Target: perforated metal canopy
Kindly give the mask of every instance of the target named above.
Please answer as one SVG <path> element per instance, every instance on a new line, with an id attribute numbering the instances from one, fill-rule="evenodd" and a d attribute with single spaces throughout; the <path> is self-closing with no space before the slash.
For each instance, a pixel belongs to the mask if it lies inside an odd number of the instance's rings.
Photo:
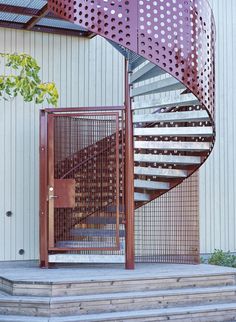
<path id="1" fill-rule="evenodd" d="M 15 29 L 28 30 L 38 31 L 52 33 L 76 36 L 91 37 L 93 34 L 85 29 L 75 24 L 71 23 L 56 16 L 48 10 L 47 1 L 45 0 L 0 0 L 0 27 L 15 28 Z"/>

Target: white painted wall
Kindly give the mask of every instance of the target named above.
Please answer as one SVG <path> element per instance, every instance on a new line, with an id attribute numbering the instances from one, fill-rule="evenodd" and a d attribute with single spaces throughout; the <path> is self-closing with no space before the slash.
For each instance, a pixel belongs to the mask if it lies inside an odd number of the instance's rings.
<path id="1" fill-rule="evenodd" d="M 24 104 L 20 98 L 9 103 L 0 100 L 0 234 L 0 260 L 31 259 L 38 258 L 38 194 L 39 178 L 38 174 L 39 122 L 38 108 L 30 104 Z M 6 29 L 0 28 L 0 52 L 23 52 L 28 53 L 35 57 L 42 68 L 41 75 L 43 81 L 55 81 L 60 93 L 60 107 L 68 107 L 123 104 L 123 59 L 121 55 L 102 39 L 98 37 L 91 40 L 79 38 Z M 13 213 L 13 217 L 6 217 L 5 214 L 10 209 Z M 25 249 L 24 256 L 18 254 L 19 249 Z"/>
<path id="2" fill-rule="evenodd" d="M 216 248 L 220 248 L 226 251 L 236 251 L 236 171 L 235 167 L 236 153 L 236 106 L 235 99 L 236 85 L 235 81 L 236 71 L 235 57 L 236 49 L 236 22 L 235 18 L 236 12 L 236 0 L 210 0 L 215 16 L 217 32 L 216 73 L 216 126 L 217 136 L 215 148 L 212 154 L 200 172 L 200 221 L 201 243 L 201 252 L 211 252 Z"/>

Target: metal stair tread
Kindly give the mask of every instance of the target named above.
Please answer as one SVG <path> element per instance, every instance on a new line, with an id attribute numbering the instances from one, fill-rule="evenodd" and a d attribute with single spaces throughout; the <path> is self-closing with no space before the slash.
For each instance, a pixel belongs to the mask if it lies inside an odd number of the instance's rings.
<path id="1" fill-rule="evenodd" d="M 169 137 L 167 136 L 186 137 L 208 137 L 213 135 L 213 129 L 211 126 L 207 126 L 201 127 L 197 126 L 199 127 L 164 127 L 140 128 L 134 128 L 134 136 L 164 136 Z"/>
<path id="2" fill-rule="evenodd" d="M 133 70 L 137 68 L 139 66 L 145 62 L 145 58 L 141 56 L 139 56 L 137 55 L 136 59 L 131 62 L 129 67 L 130 67 L 131 70 Z"/>
<path id="3" fill-rule="evenodd" d="M 134 201 L 143 201 L 145 202 L 150 200 L 150 196 L 148 194 L 144 193 L 142 193 L 134 192 Z"/>
<path id="4" fill-rule="evenodd" d="M 201 162 L 201 158 L 197 156 L 185 156 L 173 155 L 153 154 L 149 154 L 135 153 L 134 156 L 134 161 L 137 162 L 155 163 L 170 164 L 181 164 L 185 165 L 192 164 L 200 164 Z"/>
<path id="5" fill-rule="evenodd" d="M 89 216 L 82 221 L 81 221 L 82 223 L 97 224 L 115 224 L 116 222 L 116 217 L 102 216 L 96 215 L 98 216 Z M 121 223 L 121 218 L 120 220 L 120 225 Z"/>
<path id="6" fill-rule="evenodd" d="M 170 187 L 169 183 L 165 182 L 161 182 L 155 181 L 145 180 L 135 179 L 134 182 L 134 187 L 136 188 L 140 188 L 154 190 L 168 190 Z"/>
<path id="7" fill-rule="evenodd" d="M 134 173 L 138 175 L 156 176 L 158 177 L 177 178 L 183 178 L 187 177 L 187 171 L 174 169 L 170 169 L 146 167 L 134 167 Z"/>
<path id="8" fill-rule="evenodd" d="M 174 99 L 170 99 L 164 98 L 160 100 L 152 99 L 154 100 L 142 101 L 134 101 L 132 104 L 132 108 L 133 110 L 137 110 L 155 108 L 165 108 L 169 107 L 186 106 L 199 105 L 199 102 L 197 98 L 192 94 L 186 94 Z"/>
<path id="9" fill-rule="evenodd" d="M 70 234 L 71 232 L 71 236 L 76 236 L 93 237 L 115 237 L 116 235 L 116 231 L 115 229 L 111 230 L 105 229 L 87 228 L 73 228 L 75 229 L 71 229 Z M 119 235 L 120 237 L 124 237 L 125 235 L 125 231 L 123 230 L 119 230 Z"/>
<path id="10" fill-rule="evenodd" d="M 81 248 L 87 248 L 85 247 L 92 248 L 96 247 L 98 248 L 107 247 L 107 242 L 103 242 L 99 241 L 99 246 L 98 243 L 95 241 L 80 241 L 66 240 L 62 240 L 58 242 L 57 242 L 56 246 L 60 247 L 64 248 L 62 247 Z"/>
<path id="11" fill-rule="evenodd" d="M 146 123 L 167 122 L 175 122 L 173 123 L 180 122 L 192 122 L 209 121 L 209 117 L 208 113 L 204 110 L 195 110 L 191 111 L 175 112 L 164 113 L 166 112 L 161 113 L 157 113 L 140 115 L 134 115 L 133 118 L 133 123 Z"/>
<path id="12" fill-rule="evenodd" d="M 150 62 L 149 62 L 143 66 L 139 69 L 133 72 L 130 77 L 130 84 L 132 84 L 149 79 L 150 78 L 166 74 L 166 71 L 165 71 L 156 65 Z"/>
<path id="13" fill-rule="evenodd" d="M 171 91 L 183 89 L 183 91 L 186 87 L 180 82 L 176 79 L 172 77 L 169 77 L 164 79 L 152 82 L 148 84 L 136 87 L 134 87 L 131 91 L 131 97 L 134 97 L 146 95 L 157 93 L 162 93 L 167 91 Z"/>
<path id="14" fill-rule="evenodd" d="M 137 149 L 165 150 L 192 151 L 206 151 L 210 150 L 211 144 L 211 142 L 197 142 L 175 141 L 136 141 L 138 140 L 134 141 L 134 148 Z"/>

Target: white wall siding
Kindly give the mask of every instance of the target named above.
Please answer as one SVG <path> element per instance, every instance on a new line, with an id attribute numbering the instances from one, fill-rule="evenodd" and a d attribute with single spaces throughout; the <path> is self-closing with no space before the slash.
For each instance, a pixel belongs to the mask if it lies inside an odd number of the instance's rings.
<path id="1" fill-rule="evenodd" d="M 235 83 L 236 67 L 235 61 L 236 45 L 236 22 L 235 18 L 236 10 L 236 0 L 209 0 L 215 16 L 217 32 L 216 73 L 216 131 L 217 135 L 215 148 L 212 154 L 200 172 L 200 210 L 201 252 L 211 252 L 216 248 L 220 248 L 226 251 L 236 251 L 236 171 L 235 167 L 236 153 L 236 112 L 235 93 L 236 87 Z"/>
<path id="2" fill-rule="evenodd" d="M 10 102 L 0 101 L 0 147 L 1 151 L 0 156 L 0 260 L 33 259 L 38 258 L 38 212 L 39 202 L 38 198 L 39 192 L 38 188 L 39 184 L 38 168 L 39 160 L 39 117 L 38 113 L 39 107 L 32 104 L 26 104 L 19 98 Z M 1 52 L 23 52 L 28 53 L 35 57 L 41 67 L 41 76 L 43 81 L 55 81 L 60 93 L 60 99 L 59 106 L 68 107 L 103 105 L 123 105 L 123 57 L 99 36 L 91 40 L 81 38 L 12 30 L 0 28 L 0 36 Z M 5 214 L 9 210 L 13 212 L 13 216 L 7 218 Z M 19 249 L 24 249 L 25 255 L 19 255 Z M 0 73 L 5 70 L 1 65 Z"/>

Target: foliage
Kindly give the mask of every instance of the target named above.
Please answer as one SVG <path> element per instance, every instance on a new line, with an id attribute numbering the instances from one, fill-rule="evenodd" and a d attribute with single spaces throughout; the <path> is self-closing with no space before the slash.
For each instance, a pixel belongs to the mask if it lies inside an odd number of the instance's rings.
<path id="1" fill-rule="evenodd" d="M 57 106 L 59 95 L 55 83 L 42 83 L 40 79 L 39 74 L 40 68 L 37 63 L 36 60 L 29 55 L 23 53 L 21 54 L 16 54 L 0 53 L 0 58 L 4 59 L 6 68 L 10 69 L 11 73 L 2 75 L 0 75 L 0 97 L 6 100 L 13 98 L 20 94 L 23 98 L 25 102 L 29 102 L 33 101 L 37 104 L 43 103 L 45 99 L 48 103 Z"/>
<path id="2" fill-rule="evenodd" d="M 236 268 L 236 256 L 231 254 L 229 253 L 231 252 L 224 252 L 221 250 L 215 249 L 214 253 L 211 256 L 208 260 L 208 263 L 212 265 L 225 266 L 229 267 L 233 267 Z"/>

